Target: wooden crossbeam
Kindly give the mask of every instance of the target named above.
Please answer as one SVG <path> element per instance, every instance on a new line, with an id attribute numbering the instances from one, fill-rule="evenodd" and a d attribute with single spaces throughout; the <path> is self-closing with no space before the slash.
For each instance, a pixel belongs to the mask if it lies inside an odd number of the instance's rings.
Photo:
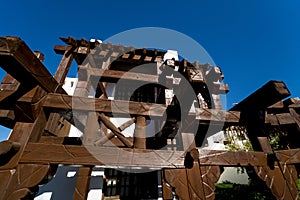
<path id="1" fill-rule="evenodd" d="M 210 121 L 214 123 L 218 122 L 221 123 L 225 123 L 223 122 L 230 123 L 239 123 L 240 121 L 240 112 L 236 111 L 229 111 L 213 109 L 197 108 L 196 109 L 196 114 L 195 112 L 196 118 L 197 119 L 198 119 L 201 121 Z"/>
<path id="2" fill-rule="evenodd" d="M 77 146 L 57 144 L 33 143 L 29 143 L 26 147 L 20 162 L 23 163 L 54 164 L 65 164 L 72 165 L 70 164 L 83 165 L 101 165 L 125 167 L 168 168 L 185 168 L 184 161 L 185 151 L 179 151 L 157 150 L 139 149 L 135 149 L 107 147 L 83 146 Z M 200 165 L 210 165 L 233 166 L 267 166 L 267 155 L 262 152 L 239 152 L 215 150 L 199 150 Z"/>
<path id="3" fill-rule="evenodd" d="M 240 111 L 258 109 L 265 109 L 269 106 L 273 105 L 275 103 L 289 96 L 290 96 L 290 92 L 284 82 L 280 81 L 270 81 L 257 90 L 232 108 L 230 110 L 236 111 Z"/>
<path id="4" fill-rule="evenodd" d="M 98 78 L 100 80 L 98 81 L 107 82 L 116 82 L 121 79 L 124 80 L 138 81 L 150 83 L 158 83 L 158 76 L 154 75 L 139 73 L 129 72 L 114 70 L 107 70 L 96 68 L 88 68 L 87 70 L 86 68 L 86 73 L 92 77 Z M 80 70 L 85 70 L 81 68 L 80 68 Z"/>
<path id="5" fill-rule="evenodd" d="M 112 101 L 112 100 L 101 99 L 71 96 L 59 94 L 48 94 L 44 99 L 42 105 L 45 108 L 56 110 L 74 110 L 91 111 L 109 113 L 119 114 L 124 116 L 124 114 L 128 116 L 128 114 L 135 114 L 147 116 L 160 117 L 164 114 L 166 109 L 165 105 L 161 104 L 146 103 L 117 100 Z"/>
<path id="6" fill-rule="evenodd" d="M 25 43 L 20 38 L 14 37 L 0 37 L 0 65 L 5 71 L 11 75 L 22 84 L 36 86 L 34 85 L 39 85 L 48 92 L 53 92 L 65 94 L 67 93 L 63 89 L 52 76 L 50 72 L 46 68 Z"/>
<path id="7" fill-rule="evenodd" d="M 33 163 L 46 164 L 50 163 L 57 164 L 59 163 L 64 164 L 77 164 L 84 165 L 88 164 L 92 165 L 123 166 L 159 167 L 170 168 L 184 167 L 184 151 L 152 150 L 146 149 L 142 150 L 123 148 L 106 147 L 84 146 L 65 145 L 50 143 L 28 143 L 24 151 L 21 161 L 23 163 Z M 200 149 L 199 152 L 200 165 L 243 166 L 267 166 L 267 153 L 262 152 L 253 151 L 255 152 L 212 150 L 206 150 Z M 279 162 L 279 163 L 289 165 L 299 163 L 300 157 L 300 149 L 280 150 L 274 151 Z M 167 155 L 169 159 L 173 156 L 174 160 L 163 160 L 162 157 Z M 101 163 L 101 155 L 103 159 L 108 163 Z M 155 162 L 160 160 L 162 163 Z M 121 153 L 125 151 L 130 153 Z M 96 155 L 96 159 L 93 155 Z M 156 156 L 152 154 L 157 154 Z"/>
<path id="8" fill-rule="evenodd" d="M 162 117 L 166 109 L 166 106 L 162 104 L 158 104 L 128 101 L 116 100 L 99 99 L 71 96 L 60 94 L 54 94 L 50 93 L 43 98 L 40 103 L 45 108 L 51 109 L 55 112 L 70 110 L 95 111 L 96 112 L 113 113 L 122 116 L 130 114 L 149 116 L 156 117 Z M 193 116 L 201 122 L 199 123 L 210 123 L 212 124 L 225 123 L 225 125 L 237 125 L 242 124 L 239 111 L 229 111 L 214 109 L 196 108 L 196 113 L 189 113 L 189 115 Z M 265 123 L 275 126 L 279 125 L 296 124 L 295 117 L 288 113 L 281 113 L 279 114 L 267 114 L 266 116 Z M 9 120 L 9 121 L 14 119 L 14 112 L 9 110 L 1 110 L 1 120 Z M 34 104 L 37 102 L 24 98 L 19 98 L 18 104 L 26 103 L 27 104 Z M 75 106 L 74 108 L 71 106 Z"/>

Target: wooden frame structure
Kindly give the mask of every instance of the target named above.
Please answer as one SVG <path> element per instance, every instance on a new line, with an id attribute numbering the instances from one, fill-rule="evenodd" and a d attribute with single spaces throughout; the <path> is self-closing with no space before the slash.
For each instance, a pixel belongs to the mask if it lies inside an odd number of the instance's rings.
<path id="1" fill-rule="evenodd" d="M 13 129 L 8 139 L 0 143 L 0 199 L 16 199 L 31 198 L 37 186 L 56 164 L 81 165 L 73 197 L 77 199 L 87 199 L 89 179 L 94 165 L 107 166 L 153 168 L 162 169 L 163 199 L 173 199 L 174 194 L 181 199 L 214 199 L 215 184 L 221 175 L 220 166 L 252 166 L 256 173 L 267 185 L 277 199 L 293 200 L 298 198 L 298 191 L 296 181 L 298 177 L 298 163 L 300 163 L 299 134 L 300 118 L 299 120 L 300 102 L 293 99 L 282 101 L 291 94 L 282 81 L 271 81 L 262 87 L 228 111 L 221 109 L 219 94 L 228 92 L 228 86 L 219 82 L 224 78 L 220 68 L 186 61 L 172 61 L 171 66 L 187 78 L 197 94 L 201 94 L 202 98 L 197 99 L 200 106 L 194 113 L 187 113 L 187 118 L 197 119 L 200 130 L 195 137 L 181 130 L 180 135 L 182 142 L 189 141 L 188 148 L 176 149 L 168 148 L 169 130 L 174 128 L 173 120 L 184 120 L 176 117 L 176 100 L 167 101 L 164 92 L 156 100 L 143 96 L 135 97 L 129 101 L 120 99 L 109 100 L 106 88 L 107 84 L 116 82 L 120 79 L 142 82 L 155 85 L 163 75 L 159 74 L 128 71 L 136 66 L 151 63 L 163 65 L 162 60 L 165 51 L 142 49 L 87 41 L 83 39 L 61 38 L 66 45 L 57 45 L 54 49 L 57 54 L 64 55 L 54 76 L 50 74 L 42 62 L 43 57 L 41 53 L 31 51 L 24 41 L 16 37 L 0 37 L 0 65 L 7 73 L 0 86 L 0 124 Z M 216 126 L 221 125 L 225 126 L 246 126 L 254 151 L 243 152 L 198 149 L 198 143 L 203 142 L 203 132 L 209 125 Z M 273 151 L 267 139 L 269 127 L 285 127 L 288 131 L 288 144 L 290 149 Z M 168 113 L 167 121 L 162 133 L 149 140 L 145 136 L 145 124 L 148 117 L 159 118 Z M 78 64 L 79 72 L 78 83 L 73 96 L 68 95 L 62 87 L 73 60 Z M 129 115 L 133 118 L 118 128 L 109 119 L 112 113 L 118 116 Z M 68 138 L 71 124 L 84 133 L 84 138 Z M 125 137 L 122 131 L 134 122 L 136 127 L 134 137 Z M 94 94 L 91 99 L 91 85 L 96 85 Z M 167 160 L 162 158 L 171 154 L 175 159 Z M 165 81 L 174 84 L 174 79 L 165 77 Z M 95 154 L 106 158 L 104 162 L 96 158 Z M 156 85 L 156 91 L 165 89 Z M 111 108 L 116 104 L 119 109 Z M 187 126 L 189 120 L 184 121 Z M 121 153 L 127 150 L 128 154 Z"/>

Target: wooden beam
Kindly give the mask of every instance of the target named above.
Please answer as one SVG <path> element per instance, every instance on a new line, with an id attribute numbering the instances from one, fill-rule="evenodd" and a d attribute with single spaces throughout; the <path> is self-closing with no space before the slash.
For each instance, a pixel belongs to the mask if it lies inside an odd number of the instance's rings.
<path id="1" fill-rule="evenodd" d="M 6 74 L 3 79 L 0 85 L 0 103 L 8 97 L 15 93 L 18 89 L 20 85 L 20 83 L 10 75 L 8 74 Z"/>
<path id="2" fill-rule="evenodd" d="M 54 79 L 61 85 L 63 85 L 66 77 L 68 73 L 72 63 L 73 59 L 73 53 L 69 51 L 66 51 L 63 56 L 60 63 L 54 76 Z M 71 49 L 71 47 L 68 48 Z"/>
<path id="3" fill-rule="evenodd" d="M 104 144 L 109 140 L 115 137 L 115 134 L 113 132 L 109 132 L 109 133 L 100 138 L 94 142 L 94 145 L 99 146 L 103 145 Z M 119 131 L 121 132 L 126 129 L 126 128 L 130 126 L 135 122 L 135 118 L 131 118 L 131 119 L 124 123 L 120 126 L 118 128 Z"/>
<path id="4" fill-rule="evenodd" d="M 223 123 L 225 122 L 230 124 L 231 123 L 239 123 L 240 121 L 240 112 L 236 111 L 229 111 L 214 109 L 196 108 L 196 114 L 195 112 L 196 118 L 197 119 L 198 119 L 201 121 L 208 121 L 214 123 Z"/>
<path id="5" fill-rule="evenodd" d="M 102 113 L 100 113 L 97 115 L 103 124 L 109 129 L 120 139 L 122 143 L 128 147 L 133 147 L 133 143 L 124 136 L 115 125 L 111 122 L 109 118 Z"/>
<path id="6" fill-rule="evenodd" d="M 229 110 L 236 111 L 248 110 L 259 109 L 265 109 L 269 106 L 270 106 L 279 101 L 289 96 L 290 96 L 290 92 L 284 82 L 280 81 L 270 81 L 257 90 L 232 108 Z"/>
<path id="7" fill-rule="evenodd" d="M 91 98 L 71 96 L 59 94 L 48 94 L 44 99 L 41 105 L 45 108 L 56 110 L 74 110 L 91 111 L 109 113 L 124 115 L 125 113 L 128 117 L 128 114 L 136 114 L 146 116 L 161 117 L 165 112 L 166 108 L 164 105 L 160 104 L 147 103 L 126 101 L 116 100 L 95 99 Z"/>
<path id="8" fill-rule="evenodd" d="M 22 165 L 24 164 L 18 164 L 14 169 L 6 170 L 0 170 L 0 200 L 9 200 L 24 199 L 28 199 L 28 194 L 32 195 L 35 191 L 32 189 L 36 186 L 44 179 L 48 172 L 50 167 L 49 165 L 44 165 L 28 164 Z"/>
<path id="9" fill-rule="evenodd" d="M 109 113 L 113 113 L 122 116 L 130 114 L 141 115 L 145 116 L 162 117 L 166 109 L 165 105 L 159 104 L 148 103 L 128 101 L 99 99 L 71 96 L 59 94 L 49 94 L 43 99 L 42 106 L 48 109 L 53 109 L 57 112 L 65 110 L 74 110 L 91 111 Z M 189 113 L 189 115 L 193 116 L 201 122 L 199 123 L 206 123 L 217 124 L 224 123 L 228 125 L 238 125 L 243 123 L 240 118 L 240 111 L 229 111 L 213 109 L 197 108 L 195 113 Z M 266 117 L 265 122 L 275 126 L 282 124 L 296 124 L 296 123 L 292 116 L 288 113 L 284 113 L 275 115 L 267 114 Z"/>
<path id="10" fill-rule="evenodd" d="M 45 89 L 44 91 L 40 86 L 36 86 L 21 97 L 20 97 L 16 103 L 15 108 L 16 121 L 34 122 L 35 119 L 38 115 L 40 111 L 40 107 L 41 108 L 38 102 L 46 95 Z"/>
<path id="11" fill-rule="evenodd" d="M 102 82 L 116 82 L 121 79 L 124 80 L 137 81 L 141 82 L 154 83 L 158 83 L 158 76 L 156 75 L 147 74 L 130 72 L 115 70 L 108 70 L 97 68 L 87 68 L 86 71 L 87 74 L 92 77 L 97 78 Z M 80 69 L 80 70 L 84 70 L 85 69 Z"/>
<path id="12" fill-rule="evenodd" d="M 73 195 L 73 199 L 76 200 L 86 200 L 88 195 L 89 190 L 90 178 L 92 171 L 92 167 L 90 166 L 83 166 L 79 168 L 78 175 L 76 182 L 75 189 Z"/>
<path id="13" fill-rule="evenodd" d="M 166 168 L 184 168 L 184 159 L 185 151 L 179 151 L 156 150 L 142 149 L 134 149 L 124 148 L 106 147 L 84 146 L 77 146 L 57 144 L 33 143 L 29 143 L 26 147 L 20 162 L 23 163 L 37 163 L 44 164 L 42 163 L 77 165 L 101 165 L 112 166 L 127 167 Z M 199 150 L 200 165 L 243 166 L 267 166 L 267 155 L 262 152 L 239 152 L 215 150 Z"/>
<path id="14" fill-rule="evenodd" d="M 19 38 L 15 37 L 0 37 L 0 64 L 3 69 L 21 83 L 29 85 L 39 85 L 48 92 L 55 92 L 65 94 L 67 93 L 63 89 L 52 76 L 51 74 L 23 41 Z"/>
<path id="15" fill-rule="evenodd" d="M 245 99 L 240 103 L 235 106 L 232 110 L 240 110 L 244 121 L 245 121 L 249 139 L 250 139 L 252 146 L 255 151 L 262 151 L 268 155 L 268 159 L 267 166 L 255 166 L 254 169 L 259 178 L 262 179 L 271 190 L 273 195 L 278 199 L 286 199 L 290 200 L 298 198 L 298 191 L 296 182 L 297 176 L 296 170 L 295 166 L 288 166 L 284 165 L 277 160 L 269 143 L 267 137 L 268 133 L 266 133 L 264 129 L 265 119 L 265 115 L 267 107 L 290 95 L 288 90 L 283 82 L 271 81 Z M 280 120 L 284 122 L 286 120 Z"/>
<path id="16" fill-rule="evenodd" d="M 30 137 L 31 131 L 32 133 L 33 125 L 30 123 L 21 123 L 17 122 L 15 125 L 13 130 L 9 137 L 9 141 L 15 142 L 20 144 L 20 148 L 18 152 L 11 158 L 7 164 L 0 166 L 0 170 L 11 169 L 17 166 L 20 158 Z"/>
<path id="17" fill-rule="evenodd" d="M 50 113 L 45 129 L 47 132 L 60 137 L 67 136 L 69 135 L 70 127 L 71 129 L 71 124 L 60 115 L 61 114 L 55 113 Z M 58 67 L 54 76 L 54 78 L 60 85 L 64 85 L 65 79 L 68 73 L 72 63 L 74 55 L 73 56 L 74 47 L 70 45 L 69 45 L 64 53 L 60 63 Z"/>
<path id="18" fill-rule="evenodd" d="M 229 92 L 229 88 L 228 84 L 218 83 L 213 83 L 212 90 L 213 91 L 209 91 L 213 94 L 227 94 Z"/>
<path id="19" fill-rule="evenodd" d="M 146 118 L 143 116 L 137 116 L 136 119 L 136 121 L 134 133 L 134 147 L 137 148 L 142 149 L 146 149 Z"/>
<path id="20" fill-rule="evenodd" d="M 4 126 L 8 128 L 13 128 L 13 127 L 15 123 L 15 115 L 13 110 L 5 110 L 1 109 L 0 112 L 0 125 Z"/>
<path id="21" fill-rule="evenodd" d="M 16 142 L 9 141 L 5 140 L 7 141 L 1 141 L 0 144 L 0 166 L 5 164 L 19 151 L 20 147 L 20 143 Z"/>

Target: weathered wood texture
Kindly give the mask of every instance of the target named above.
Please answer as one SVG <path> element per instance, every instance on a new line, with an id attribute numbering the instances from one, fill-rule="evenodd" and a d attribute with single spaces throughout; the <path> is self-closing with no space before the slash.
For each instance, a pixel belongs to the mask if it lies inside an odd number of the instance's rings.
<path id="1" fill-rule="evenodd" d="M 255 167 L 255 170 L 257 174 L 262 180 L 266 182 L 267 185 L 271 190 L 276 199 L 293 200 L 299 199 L 298 198 L 298 191 L 297 184 L 298 174 L 294 165 L 275 165 L 273 170 L 267 167 Z"/>
<path id="2" fill-rule="evenodd" d="M 282 81 L 271 81 L 228 111 L 222 110 L 218 94 L 228 93 L 228 85 L 219 83 L 224 77 L 219 67 L 190 63 L 186 60 L 174 61 L 173 68 L 187 77 L 196 92 L 207 105 L 188 113 L 190 106 L 184 109 L 189 118 L 197 119 L 200 125 L 246 125 L 251 142 L 256 141 L 253 152 L 241 152 L 210 150 L 196 150 L 193 134 L 182 134 L 182 142 L 187 151 L 146 149 L 146 119 L 153 118 L 160 119 L 166 114 L 167 106 L 163 104 L 148 103 L 136 101 L 107 100 L 106 82 L 114 83 L 121 79 L 132 82 L 159 83 L 160 73 L 147 68 L 145 72 L 137 71 L 128 71 L 139 65 L 153 62 L 157 71 L 157 61 L 160 66 L 166 52 L 157 50 L 137 49 L 120 45 L 102 44 L 96 41 L 90 42 L 84 39 L 76 40 L 70 37 L 61 39 L 68 46 L 55 46 L 55 52 L 64 55 L 53 78 L 42 63 L 38 53 L 33 53 L 21 39 L 14 37 L 0 37 L 0 65 L 11 75 L 6 75 L 0 86 L 0 123 L 14 128 L 8 140 L 0 143 L 0 199 L 15 199 L 28 198 L 32 191 L 48 172 L 50 164 L 83 165 L 79 170 L 75 191 L 74 189 L 73 199 L 86 199 L 92 167 L 96 165 L 115 166 L 122 168 L 138 167 L 163 169 L 162 185 L 164 199 L 172 199 L 174 190 L 179 199 L 214 199 L 215 184 L 220 176 L 220 166 L 253 166 L 259 177 L 264 180 L 277 199 L 298 199 L 296 180 L 298 176 L 294 164 L 300 164 L 300 149 L 273 151 L 267 139 L 266 126 L 300 126 L 300 102 L 295 100 L 279 101 L 291 94 Z M 66 94 L 62 86 L 74 58 L 79 66 L 79 80 L 73 97 Z M 85 133 L 83 138 L 68 138 L 70 123 L 76 125 L 75 121 L 79 123 L 78 128 Z M 115 117 L 122 116 L 133 118 L 117 128 L 108 117 L 113 115 Z M 134 138 L 124 136 L 121 131 L 136 122 Z M 91 87 L 96 82 L 97 98 L 89 98 Z M 188 166 L 185 160 L 189 152 L 193 158 L 192 166 Z M 108 129 L 112 132 L 104 135 L 102 129 Z M 184 95 L 184 88 L 179 88 Z M 170 117 L 168 122 L 176 118 Z M 105 144 L 109 139 L 111 144 Z M 214 102 L 208 106 L 209 101 Z"/>
<path id="3" fill-rule="evenodd" d="M 56 164 L 60 163 L 65 164 L 73 164 L 88 165 L 89 163 L 93 165 L 103 165 L 103 164 L 115 166 L 132 166 L 155 167 L 167 167 L 171 168 L 178 167 L 184 167 L 184 160 L 185 152 L 183 151 L 149 150 L 151 149 L 144 150 L 109 147 L 81 146 L 41 143 L 29 143 L 26 148 L 21 161 L 23 163 L 51 163 Z M 201 150 L 199 158 L 201 165 L 244 166 L 267 166 L 267 155 L 262 152 L 235 152 L 229 151 L 207 150 Z M 40 152 L 45 152 L 42 154 L 38 153 Z"/>
<path id="4" fill-rule="evenodd" d="M 0 85 L 0 91 L 1 89 L 0 98 L 0 102 L 1 102 L 6 98 L 10 96 L 16 92 L 20 85 L 20 83 L 10 75 L 8 74 L 6 74 L 3 79 Z"/>
<path id="5" fill-rule="evenodd" d="M 115 70 L 107 70 L 96 68 L 91 68 L 85 69 L 81 67 L 79 70 L 82 70 L 82 73 L 87 73 L 87 77 L 88 76 L 92 77 L 90 78 L 97 77 L 99 81 L 105 82 L 109 82 L 114 83 L 121 79 L 124 80 L 140 82 L 154 83 L 158 83 L 158 76 L 153 75 L 149 74 L 145 74 L 132 72 L 128 72 Z"/>
<path id="6" fill-rule="evenodd" d="M 162 104 L 157 104 L 138 102 L 131 102 L 119 100 L 113 100 L 115 101 L 110 100 L 79 97 L 65 95 L 55 94 L 48 94 L 41 105 L 45 108 L 55 110 L 76 110 L 91 111 L 109 113 L 113 113 L 117 115 L 120 114 L 124 116 L 125 113 L 128 117 L 128 114 L 134 114 L 148 116 L 158 117 L 163 115 L 166 109 L 166 107 Z"/>
<path id="7" fill-rule="evenodd" d="M 257 174 L 266 184 L 271 190 L 274 196 L 278 199 L 284 199 L 293 200 L 298 199 L 298 190 L 296 182 L 298 175 L 295 166 L 283 164 L 278 160 L 277 162 L 275 155 L 267 138 L 267 134 L 264 129 L 265 119 L 265 113 L 268 107 L 290 95 L 290 93 L 286 86 L 283 82 L 275 81 L 270 81 L 231 109 L 232 110 L 240 110 L 242 119 L 245 121 L 249 138 L 252 144 L 253 149 L 259 151 L 260 150 L 269 155 L 268 160 L 268 165 L 266 166 L 254 167 Z M 284 124 L 289 120 L 279 114 L 278 114 L 281 119 L 279 121 Z"/>
<path id="8" fill-rule="evenodd" d="M 66 120 L 60 114 L 56 113 L 50 113 L 50 114 L 45 130 L 49 133 L 60 137 L 67 136 L 69 135 L 70 127 L 71 129 L 71 124 Z M 61 87 L 64 83 L 67 75 L 71 66 L 73 59 L 74 56 L 73 51 L 76 47 L 72 46 L 68 46 L 68 48 L 65 52 L 58 67 L 54 76 L 54 78 L 58 83 Z"/>
<path id="9" fill-rule="evenodd" d="M 270 106 L 279 101 L 289 96 L 290 92 L 284 82 L 280 81 L 270 81 L 267 83 L 259 89 L 257 90 L 246 98 L 229 110 L 241 111 L 242 110 L 250 110 L 254 108 L 259 109 L 265 109 L 269 106 Z"/>
<path id="10" fill-rule="evenodd" d="M 112 132 L 110 132 L 106 134 L 100 138 L 94 141 L 94 145 L 96 145 L 96 146 L 105 144 L 108 140 L 110 140 L 115 137 L 115 134 Z M 118 128 L 119 131 L 121 132 L 130 126 L 135 122 L 135 118 L 131 118 L 131 119 L 124 123 L 120 126 Z"/>
<path id="11" fill-rule="evenodd" d="M 136 121 L 134 133 L 134 147 L 140 149 L 146 149 L 146 118 L 143 116 L 137 116 L 136 119 Z"/>
<path id="12" fill-rule="evenodd" d="M 79 170 L 78 175 L 74 192 L 73 197 L 74 200 L 86 200 L 88 195 L 91 172 L 92 172 L 92 167 L 86 166 L 81 166 Z"/>
<path id="13" fill-rule="evenodd" d="M 111 101 L 113 100 L 99 99 L 87 98 L 63 95 L 61 94 L 48 94 L 42 103 L 42 106 L 49 109 L 58 110 L 72 110 L 92 111 L 99 112 L 112 113 L 121 115 L 132 114 L 148 116 L 157 117 L 161 117 L 165 113 L 166 107 L 162 104 L 157 104 L 138 102 L 117 100 Z M 197 108 L 195 113 L 190 113 L 190 115 L 195 116 L 199 120 L 205 122 L 218 123 L 235 124 L 239 124 L 244 123 L 240 117 L 240 112 L 236 111 L 228 111 L 215 109 L 211 109 Z M 296 123 L 294 119 L 290 113 L 281 113 L 283 114 L 266 115 L 266 123 L 273 125 L 295 124 Z"/>
<path id="14" fill-rule="evenodd" d="M 0 64 L 2 68 L 20 82 L 28 85 L 32 84 L 33 85 L 39 85 L 43 88 L 48 92 L 52 92 L 63 93 L 65 94 L 65 92 L 62 88 L 56 81 L 41 62 L 21 39 L 16 37 L 5 37 L 7 38 L 0 37 Z"/>
<path id="15" fill-rule="evenodd" d="M 173 170 L 167 169 L 163 170 L 163 175 L 164 181 L 170 185 L 174 189 L 176 194 L 178 195 L 179 199 L 201 200 L 210 199 L 214 199 L 215 195 L 214 191 L 215 189 L 215 184 L 220 176 L 220 168 L 217 166 L 205 166 L 200 167 L 197 162 L 195 162 L 193 168 L 189 169 L 179 169 Z"/>
<path id="16" fill-rule="evenodd" d="M 34 196 L 34 192 L 30 190 L 32 189 L 37 186 L 37 185 L 46 175 L 49 169 L 49 165 L 27 164 L 18 164 L 17 168 L 12 169 L 2 170 L 0 172 L 0 199 L 3 200 L 13 200 L 22 199 L 26 197 L 28 195 Z"/>
<path id="17" fill-rule="evenodd" d="M 0 166 L 0 170 L 8 170 L 14 168 L 18 165 L 19 160 L 22 155 L 22 154 L 29 139 L 32 129 L 33 125 L 30 123 L 21 123 L 17 122 L 11 134 L 10 135 L 8 140 L 14 142 L 16 142 L 20 144 L 20 148 L 18 152 L 6 163 L 4 165 Z"/>

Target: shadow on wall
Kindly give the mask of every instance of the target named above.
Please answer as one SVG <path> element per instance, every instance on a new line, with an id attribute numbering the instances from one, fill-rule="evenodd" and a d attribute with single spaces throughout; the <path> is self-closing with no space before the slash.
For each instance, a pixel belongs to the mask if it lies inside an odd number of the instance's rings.
<path id="1" fill-rule="evenodd" d="M 78 175 L 79 166 L 64 166 L 59 166 L 55 175 L 51 181 L 45 185 L 39 187 L 39 191 L 34 199 L 37 200 L 46 200 L 67 199 L 73 199 L 73 195 L 76 184 L 76 182 Z M 102 168 L 98 168 L 94 167 L 93 170 L 90 182 L 88 199 L 102 199 L 102 193 L 103 177 L 104 171 Z"/>

